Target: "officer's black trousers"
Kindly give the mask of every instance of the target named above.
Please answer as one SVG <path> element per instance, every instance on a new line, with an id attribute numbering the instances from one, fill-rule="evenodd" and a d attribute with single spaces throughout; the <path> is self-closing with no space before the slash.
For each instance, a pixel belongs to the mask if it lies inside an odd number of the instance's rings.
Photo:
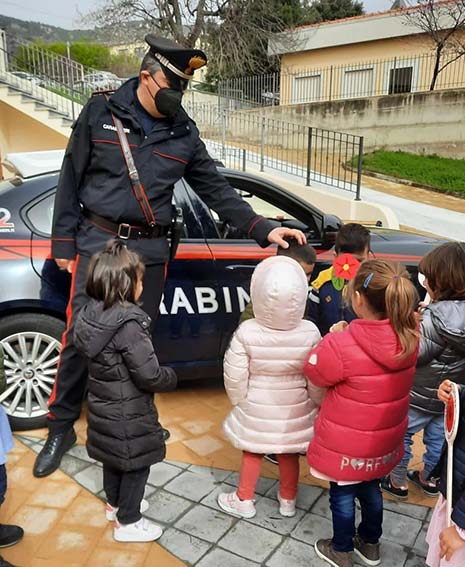
<path id="1" fill-rule="evenodd" d="M 87 359 L 76 350 L 73 339 L 74 325 L 77 314 L 88 300 L 85 290 L 87 271 L 90 257 L 78 256 L 75 263 L 72 279 L 72 284 L 67 314 L 67 328 L 63 336 L 60 360 L 53 390 L 49 403 L 48 425 L 50 432 L 56 433 L 68 430 L 79 417 L 87 383 L 88 369 Z M 165 277 L 165 263 L 146 266 L 143 284 L 144 288 L 141 300 L 144 311 L 153 319 L 157 317 L 163 289 Z"/>

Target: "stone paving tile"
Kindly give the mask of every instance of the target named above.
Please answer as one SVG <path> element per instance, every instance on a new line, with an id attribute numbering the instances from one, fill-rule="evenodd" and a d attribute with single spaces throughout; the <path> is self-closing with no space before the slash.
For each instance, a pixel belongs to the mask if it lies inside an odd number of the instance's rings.
<path id="1" fill-rule="evenodd" d="M 67 453 L 67 454 L 85 461 L 87 461 L 91 463 L 95 463 L 97 462 L 88 455 L 86 447 L 83 445 L 74 445 Z"/>
<path id="2" fill-rule="evenodd" d="M 191 464 L 178 461 L 169 460 L 165 460 L 164 462 L 171 465 L 184 469 L 190 468 L 189 467 L 190 465 Z"/>
<path id="3" fill-rule="evenodd" d="M 408 555 L 408 550 L 403 546 L 381 539 L 381 567 L 403 567 Z M 366 567 L 366 565 L 354 553 L 354 564 Z M 419 564 L 418 567 L 426 567 L 423 560 L 423 564 Z"/>
<path id="4" fill-rule="evenodd" d="M 260 477 L 256 487 L 256 494 L 263 496 L 274 487 L 277 483 L 276 479 L 272 479 L 263 477 Z M 224 481 L 232 486 L 237 487 L 239 480 L 239 472 L 234 472 Z"/>
<path id="5" fill-rule="evenodd" d="M 320 496 L 324 492 L 322 488 L 316 486 L 300 484 L 299 487 L 297 497 L 296 507 L 304 510 L 308 511 Z M 279 487 L 277 482 L 271 489 L 267 491 L 266 495 L 267 497 L 277 499 L 277 495 Z"/>
<path id="6" fill-rule="evenodd" d="M 143 514 L 153 520 L 167 524 L 175 521 L 192 506 L 192 502 L 175 495 L 162 490 L 158 490 L 147 498 L 149 505 L 149 509 Z"/>
<path id="7" fill-rule="evenodd" d="M 167 463 L 163 461 L 152 466 L 150 472 L 147 483 L 151 485 L 157 487 L 161 487 L 170 481 L 183 472 L 183 469 Z"/>
<path id="8" fill-rule="evenodd" d="M 425 558 L 421 557 L 421 556 L 409 554 L 405 563 L 403 567 L 426 567 Z"/>
<path id="9" fill-rule="evenodd" d="M 413 546 L 422 527 L 422 522 L 416 519 L 406 516 L 394 513 L 385 509 L 383 517 L 383 538 L 400 545 L 404 545 L 411 548 Z"/>
<path id="10" fill-rule="evenodd" d="M 214 543 L 218 541 L 231 527 L 237 520 L 230 516 L 223 513 L 204 506 L 196 506 L 176 522 L 175 527 L 182 531 L 209 542 Z"/>
<path id="11" fill-rule="evenodd" d="M 192 465 L 188 467 L 188 471 L 198 474 L 209 477 L 209 478 L 213 478 L 215 482 L 219 483 L 220 482 L 224 482 L 226 478 L 231 475 L 231 471 L 211 467 L 207 467 Z"/>
<path id="12" fill-rule="evenodd" d="M 219 548 L 215 548 L 202 559 L 195 567 L 246 567 L 258 566 L 259 564 L 237 556 Z"/>
<path id="13" fill-rule="evenodd" d="M 191 535 L 181 532 L 174 528 L 169 528 L 164 533 L 158 542 L 169 551 L 183 561 L 194 564 L 211 548 L 211 543 L 206 542 Z"/>
<path id="14" fill-rule="evenodd" d="M 60 467 L 61 470 L 73 478 L 79 472 L 92 465 L 88 461 L 84 461 L 75 457 L 65 454 L 62 459 Z"/>
<path id="15" fill-rule="evenodd" d="M 311 508 L 311 512 L 318 515 L 331 520 L 331 513 L 329 505 L 329 492 L 325 490 L 322 494 Z"/>
<path id="16" fill-rule="evenodd" d="M 423 506 L 414 505 L 403 502 L 392 501 L 384 499 L 383 504 L 384 509 L 390 511 L 408 516 L 421 520 L 425 520 L 429 511 L 429 509 Z"/>
<path id="17" fill-rule="evenodd" d="M 283 535 L 287 535 L 291 533 L 303 516 L 305 512 L 302 510 L 296 510 L 296 515 L 293 517 L 283 517 L 279 512 L 279 505 L 277 501 L 269 498 L 263 497 L 256 505 L 257 513 L 255 517 L 247 520 L 249 522 Z"/>
<path id="18" fill-rule="evenodd" d="M 80 484 L 93 493 L 96 494 L 102 490 L 103 490 L 103 478 L 102 469 L 95 464 L 93 464 L 72 477 Z"/>
<path id="19" fill-rule="evenodd" d="M 283 539 L 280 535 L 258 526 L 252 525 L 248 522 L 240 521 L 218 542 L 218 546 L 241 556 L 252 561 L 261 562 L 265 561 L 271 554 L 281 543 Z"/>
<path id="20" fill-rule="evenodd" d="M 209 477 L 203 474 L 200 474 L 189 471 L 185 471 L 163 487 L 168 491 L 193 501 L 198 502 L 215 489 L 219 484 L 213 477 Z"/>
<path id="21" fill-rule="evenodd" d="M 314 547 L 300 542 L 288 537 L 278 549 L 270 558 L 266 563 L 266 567 L 326 567 L 329 565 L 318 557 L 315 552 Z"/>
<path id="22" fill-rule="evenodd" d="M 423 527 L 419 534 L 415 542 L 412 550 L 418 555 L 423 556 L 421 557 L 426 557 L 428 550 L 428 545 L 426 542 L 426 536 L 429 523 L 423 525 Z"/>
<path id="23" fill-rule="evenodd" d="M 307 513 L 293 531 L 290 535 L 294 538 L 305 543 L 313 545 L 318 539 L 332 537 L 332 522 L 328 519 L 312 513 Z"/>

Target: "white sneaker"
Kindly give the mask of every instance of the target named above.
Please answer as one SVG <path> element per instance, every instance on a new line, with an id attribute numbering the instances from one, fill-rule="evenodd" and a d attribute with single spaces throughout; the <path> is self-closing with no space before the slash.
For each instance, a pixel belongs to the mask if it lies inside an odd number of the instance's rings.
<path id="1" fill-rule="evenodd" d="M 222 493 L 218 495 L 218 503 L 221 509 L 230 514 L 244 518 L 251 518 L 256 515 L 256 511 L 253 500 L 240 500 L 235 491 L 231 493 Z"/>
<path id="2" fill-rule="evenodd" d="M 121 524 L 117 521 L 115 522 L 115 526 L 113 530 L 113 536 L 116 541 L 121 542 L 148 542 L 157 540 L 161 536 L 163 532 L 162 528 L 145 518 L 141 518 L 139 521 L 131 524 Z"/>
<path id="3" fill-rule="evenodd" d="M 108 503 L 106 503 L 105 514 L 106 512 L 106 519 L 109 521 L 114 521 L 116 520 L 116 516 L 119 509 L 118 507 L 114 507 L 112 506 Z M 148 510 L 149 506 L 149 504 L 147 500 L 143 499 L 141 502 L 140 507 L 140 512 L 143 513 Z"/>
<path id="4" fill-rule="evenodd" d="M 278 491 L 278 501 L 280 505 L 279 512 L 282 516 L 287 517 L 291 517 L 295 516 L 296 512 L 296 499 L 292 500 L 284 499 L 280 495 Z"/>

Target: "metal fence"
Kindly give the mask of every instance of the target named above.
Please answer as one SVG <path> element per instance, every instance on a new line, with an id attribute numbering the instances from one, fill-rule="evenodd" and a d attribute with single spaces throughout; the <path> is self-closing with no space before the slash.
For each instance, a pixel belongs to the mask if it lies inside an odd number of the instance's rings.
<path id="1" fill-rule="evenodd" d="M 283 105 L 330 101 L 415 92 L 422 92 L 430 90 L 436 58 L 433 53 L 392 58 L 362 61 L 355 64 L 333 65 L 322 67 L 290 68 L 284 67 L 277 73 L 223 80 L 219 82 L 219 95 L 242 103 L 243 107 Z M 434 90 L 441 90 L 465 87 L 465 56 L 450 63 L 439 75 Z M 442 64 L 453 60 L 454 54 L 443 57 Z"/>
<path id="2" fill-rule="evenodd" d="M 217 106 L 201 104 L 194 104 L 187 107 L 188 112 L 192 115 L 200 130 L 203 138 L 217 159 L 229 167 L 245 170 L 249 164 L 258 165 L 260 170 L 271 169 L 303 178 L 308 186 L 314 181 L 355 193 L 355 199 L 360 200 L 363 137 L 284 121 L 267 117 L 257 112 L 219 110 Z"/>

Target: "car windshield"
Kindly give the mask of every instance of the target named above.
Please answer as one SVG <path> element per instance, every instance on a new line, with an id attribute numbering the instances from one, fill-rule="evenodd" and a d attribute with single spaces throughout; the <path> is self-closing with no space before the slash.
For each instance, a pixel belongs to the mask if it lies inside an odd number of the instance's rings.
<path id="1" fill-rule="evenodd" d="M 0 182 L 0 194 L 2 194 L 8 191 L 8 190 L 18 186 L 22 184 L 23 183 L 21 179 L 19 178 L 15 178 L 7 181 Z"/>

